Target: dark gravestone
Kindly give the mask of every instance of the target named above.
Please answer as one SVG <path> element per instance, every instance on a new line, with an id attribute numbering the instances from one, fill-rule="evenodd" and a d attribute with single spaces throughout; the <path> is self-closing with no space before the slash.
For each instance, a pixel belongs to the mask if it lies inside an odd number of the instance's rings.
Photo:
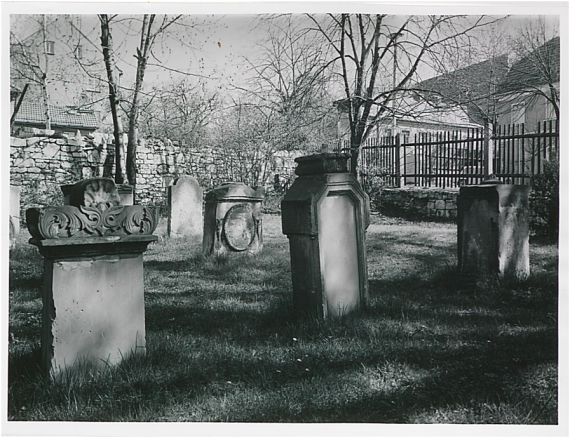
<path id="1" fill-rule="evenodd" d="M 501 184 L 500 181 L 487 181 L 479 185 L 461 187 L 457 202 L 458 212 L 458 269 L 462 274 L 473 275 L 489 275 L 510 276 L 524 278 L 530 274 L 529 255 L 529 198 L 530 186 Z"/>
<path id="2" fill-rule="evenodd" d="M 298 167 L 296 173 L 298 177 L 286 194 L 282 202 L 282 229 L 289 239 L 291 262 L 294 307 L 297 311 L 309 313 L 321 318 L 338 317 L 365 306 L 368 300 L 368 285 L 366 259 L 365 234 L 369 221 L 368 198 L 355 177 L 347 171 L 346 163 L 349 155 L 327 153 L 297 158 Z"/>

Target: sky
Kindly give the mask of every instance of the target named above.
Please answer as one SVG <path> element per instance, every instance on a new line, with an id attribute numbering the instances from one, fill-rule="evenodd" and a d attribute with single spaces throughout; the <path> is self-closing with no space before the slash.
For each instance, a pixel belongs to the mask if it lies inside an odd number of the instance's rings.
<path id="1" fill-rule="evenodd" d="M 188 36 L 183 38 L 183 44 L 175 40 L 155 45 L 155 53 L 167 69 L 149 65 L 145 75 L 145 87 L 158 86 L 182 78 L 175 70 L 189 72 L 205 79 L 211 91 L 215 89 L 224 93 L 230 93 L 233 85 L 246 86 L 246 80 L 249 74 L 244 58 L 254 60 L 259 49 L 258 44 L 265 36 L 263 29 L 258 27 L 257 16 L 251 12 L 263 11 L 263 8 L 228 9 L 228 13 L 222 8 L 215 9 L 213 14 L 191 14 L 186 19 L 197 24 L 195 29 Z M 130 86 L 134 81 L 134 74 L 136 70 L 136 61 L 133 55 L 139 42 L 134 31 L 132 37 L 125 38 L 128 31 L 123 22 L 119 21 L 111 26 L 117 56 L 118 66 L 124 73 L 122 84 Z M 94 10 L 84 7 L 78 7 L 75 3 L 74 7 L 66 8 L 66 12 L 79 12 L 75 15 L 74 22 L 82 31 L 93 50 L 98 50 L 101 59 L 99 38 L 100 32 L 100 21 L 93 12 L 107 12 L 108 6 Z M 514 15 L 507 20 L 503 28 L 511 33 L 525 20 L 524 16 Z M 25 35 L 27 29 L 20 24 L 26 19 L 24 17 L 13 18 L 12 23 L 19 23 L 21 27 L 13 26 Z M 59 91 L 51 90 L 51 98 L 58 103 L 64 103 L 66 96 L 58 96 Z M 62 13 L 61 4 L 47 3 L 53 5 L 53 12 Z M 549 9 L 545 8 L 535 8 L 534 13 L 548 13 Z M 496 8 L 488 7 L 478 13 L 497 12 Z M 398 10 L 402 15 L 411 11 L 408 7 Z M 423 77 L 428 78 L 433 72 L 425 71 Z M 558 17 L 547 19 L 551 23 L 556 21 Z M 325 7 L 321 7 L 320 13 L 329 10 Z M 17 10 L 20 12 L 29 11 L 29 8 Z M 516 8 L 520 12 L 525 12 L 524 8 Z M 171 12 L 163 7 L 164 12 Z M 243 10 L 249 14 L 241 14 Z"/>

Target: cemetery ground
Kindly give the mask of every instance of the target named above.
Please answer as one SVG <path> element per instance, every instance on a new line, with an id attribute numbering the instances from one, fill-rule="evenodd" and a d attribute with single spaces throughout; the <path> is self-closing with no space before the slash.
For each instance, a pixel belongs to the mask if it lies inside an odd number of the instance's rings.
<path id="1" fill-rule="evenodd" d="M 264 250 L 256 256 L 237 254 L 225 257 L 202 258 L 200 241 L 162 237 L 144 255 L 147 354 L 132 356 L 96 375 L 85 375 L 80 368 L 63 373 L 59 381 L 50 381 L 39 372 L 42 260 L 36 248 L 28 244 L 26 229 L 10 252 L 9 387 L 9 420 L 112 421 L 455 423 L 557 424 L 558 350 L 558 244 L 531 239 L 531 277 L 523 281 L 501 281 L 459 277 L 456 271 L 456 224 L 417 222 L 373 216 L 367 235 L 370 304 L 367 309 L 337 320 L 323 322 L 297 316 L 292 312 L 289 249 L 278 214 L 263 216 Z M 162 224 L 156 234 L 165 234 Z"/>

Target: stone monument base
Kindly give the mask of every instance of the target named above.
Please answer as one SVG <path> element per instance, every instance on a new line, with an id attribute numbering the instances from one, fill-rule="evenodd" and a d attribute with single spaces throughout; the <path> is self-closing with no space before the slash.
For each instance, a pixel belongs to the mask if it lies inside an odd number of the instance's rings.
<path id="1" fill-rule="evenodd" d="M 528 276 L 530 272 L 529 263 L 529 198 L 530 186 L 499 184 L 494 183 L 488 184 L 483 184 L 475 186 L 461 187 L 458 199 L 458 269 L 460 273 L 470 275 L 484 275 L 497 274 L 501 276 L 512 276 L 520 278 Z"/>

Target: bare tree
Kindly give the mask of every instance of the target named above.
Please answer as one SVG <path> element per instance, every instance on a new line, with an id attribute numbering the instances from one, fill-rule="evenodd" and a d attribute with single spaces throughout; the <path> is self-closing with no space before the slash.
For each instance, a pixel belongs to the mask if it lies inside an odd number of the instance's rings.
<path id="1" fill-rule="evenodd" d="M 130 104 L 128 139 L 126 163 L 128 180 L 131 185 L 136 186 L 136 158 L 137 136 L 137 125 L 139 110 L 139 103 L 140 93 L 143 86 L 145 72 L 150 54 L 157 37 L 163 33 L 181 18 L 181 15 L 170 17 L 165 15 L 160 17 L 157 22 L 155 14 L 146 14 L 143 16 L 140 33 L 140 42 L 135 57 L 137 61 L 136 76 L 132 100 Z"/>
<path id="2" fill-rule="evenodd" d="M 307 20 L 300 16 L 282 15 L 278 16 L 263 16 L 258 19 L 258 28 L 263 30 L 260 34 L 268 35 L 259 44 L 259 53 L 245 60 L 252 76 L 246 87 L 235 87 L 243 92 L 242 104 L 255 105 L 268 121 L 269 137 L 280 143 L 274 149 L 292 149 L 318 147 L 323 143 L 331 140 L 331 98 L 328 88 L 330 82 L 331 62 L 327 52 L 327 47 L 322 45 L 317 35 L 307 29 Z"/>
<path id="3" fill-rule="evenodd" d="M 205 129 L 211 121 L 213 115 L 219 108 L 219 97 L 216 92 L 208 91 L 205 81 L 200 79 L 195 83 L 187 77 L 177 82 L 165 84 L 159 88 L 153 88 L 151 97 L 140 103 L 140 119 L 141 131 L 147 135 L 174 140 L 194 146 L 202 144 L 206 135 Z"/>
<path id="4" fill-rule="evenodd" d="M 185 75 L 192 76 L 196 74 L 186 71 L 181 71 L 168 67 L 154 50 L 159 40 L 171 42 L 175 41 L 178 47 L 189 47 L 187 31 L 195 27 L 196 23 L 184 23 L 182 15 L 171 16 L 165 15 L 146 14 L 142 18 L 136 17 L 122 17 L 114 16 L 108 19 L 107 28 L 110 34 L 109 23 L 116 22 L 126 23 L 130 36 L 134 30 L 139 40 L 134 56 L 137 61 L 134 84 L 129 93 L 123 93 L 123 95 L 130 94 L 125 111 L 128 117 L 128 143 L 126 149 L 126 171 L 129 184 L 136 186 L 136 155 L 138 131 L 137 127 L 140 110 L 140 99 L 143 92 L 145 74 L 148 65 L 152 65 Z M 179 34 L 171 30 L 174 25 L 178 26 Z M 137 23 L 140 24 L 139 30 L 135 30 Z M 121 103 L 126 102 L 124 97 L 120 99 Z M 151 58 L 156 62 L 151 64 Z"/>
<path id="5" fill-rule="evenodd" d="M 276 140 L 272 115 L 263 110 L 260 106 L 237 100 L 230 106 L 222 109 L 212 124 L 212 145 L 219 150 L 225 150 L 232 159 L 229 160 L 230 166 L 230 173 L 234 179 L 246 182 L 252 186 L 256 186 L 265 182 L 268 176 L 269 166 L 273 154 L 281 144 Z"/>
<path id="6" fill-rule="evenodd" d="M 45 122 L 47 131 L 51 129 L 51 121 L 49 105 L 49 94 L 47 85 L 49 72 L 49 62 L 50 52 L 48 49 L 48 38 L 46 16 L 43 14 L 37 22 L 39 26 L 39 31 L 31 35 L 25 40 L 21 39 L 12 31 L 10 32 L 11 54 L 10 52 L 11 64 L 11 78 L 17 82 L 25 81 L 27 83 L 39 85 L 44 108 Z"/>
<path id="7" fill-rule="evenodd" d="M 103 56 L 106 68 L 109 88 L 109 99 L 113 122 L 113 130 L 115 142 L 115 182 L 118 184 L 124 184 L 124 176 L 122 166 L 122 152 L 124 149 L 122 138 L 123 129 L 121 119 L 118 113 L 120 99 L 115 72 L 116 67 L 112 35 L 110 28 L 110 23 L 113 18 L 104 13 L 98 16 L 101 23 L 101 44 L 103 51 Z"/>
<path id="8" fill-rule="evenodd" d="M 448 47 L 459 47 L 464 48 L 470 44 L 469 38 L 471 31 L 494 21 L 483 17 L 441 16 L 420 16 L 396 17 L 385 15 L 344 14 L 336 15 L 331 14 L 324 17 L 310 16 L 316 31 L 322 35 L 336 54 L 335 58 L 345 97 L 342 104 L 348 114 L 350 130 L 351 158 L 351 171 L 356 173 L 359 152 L 362 144 L 379 120 L 392 112 L 392 103 L 412 82 L 417 81 L 420 70 L 428 60 L 428 54 L 440 52 Z M 382 79 L 396 77 L 393 73 L 395 61 L 394 57 L 396 45 L 398 49 L 398 80 L 393 83 Z"/>
<path id="9" fill-rule="evenodd" d="M 519 96 L 528 100 L 543 99 L 552 106 L 556 120 L 560 117 L 560 41 L 558 25 L 549 26 L 543 16 L 536 20 L 528 21 L 518 29 L 517 33 L 510 43 L 516 57 L 505 80 L 499 89 L 498 93 L 507 93 Z"/>

